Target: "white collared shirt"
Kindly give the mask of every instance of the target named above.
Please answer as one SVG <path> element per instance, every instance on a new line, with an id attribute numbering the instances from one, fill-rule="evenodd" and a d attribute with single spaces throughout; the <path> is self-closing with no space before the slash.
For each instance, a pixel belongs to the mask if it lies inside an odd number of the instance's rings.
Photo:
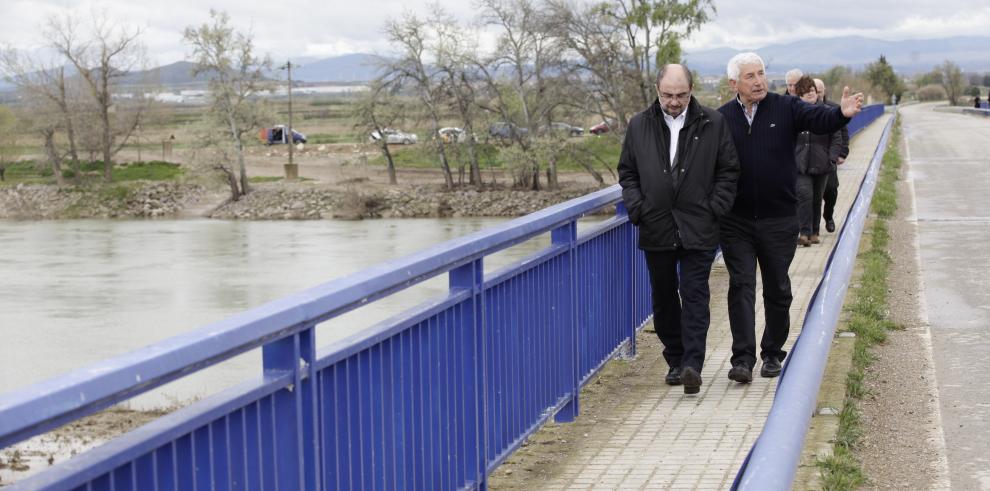
<path id="1" fill-rule="evenodd" d="M 749 113 L 745 104 L 741 100 L 737 93 L 736 101 L 739 103 L 743 110 L 744 115 L 746 118 L 750 126 L 751 126 L 756 114 L 759 102 L 754 102 L 752 105 L 752 113 Z"/>
<path id="2" fill-rule="evenodd" d="M 671 169 L 675 168 L 676 158 L 676 153 L 678 146 L 679 133 L 684 126 L 686 121 L 687 107 L 675 119 L 663 111 L 664 120 L 670 131 L 670 147 L 669 152 L 670 160 L 669 164 Z"/>

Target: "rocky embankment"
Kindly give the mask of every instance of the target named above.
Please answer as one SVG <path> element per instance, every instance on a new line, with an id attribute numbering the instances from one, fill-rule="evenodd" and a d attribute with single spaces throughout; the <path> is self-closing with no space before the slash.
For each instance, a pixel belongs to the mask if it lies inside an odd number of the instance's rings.
<path id="1" fill-rule="evenodd" d="M 214 218 L 239 219 L 316 219 L 327 218 L 350 219 L 408 217 L 509 216 L 520 216 L 592 192 L 594 188 L 531 192 L 506 189 L 475 190 L 471 189 L 448 191 L 436 186 L 413 186 L 413 187 L 378 190 L 332 190 L 316 188 L 306 189 L 291 189 L 275 187 L 257 188 L 241 200 L 224 204 L 210 215 Z"/>
<path id="2" fill-rule="evenodd" d="M 519 216 L 592 192 L 597 188 L 578 188 L 549 191 L 524 191 L 500 188 L 479 190 L 469 189 L 446 191 L 442 187 L 425 185 L 399 188 L 369 189 L 346 189 L 276 183 L 256 185 L 251 193 L 236 202 L 219 200 L 211 204 L 204 204 L 211 199 L 217 200 L 217 193 L 207 191 L 202 185 L 171 183 L 127 183 L 108 186 L 66 187 L 21 184 L 13 187 L 0 188 L 0 218 L 17 219 L 108 218 L 145 218 L 199 216 L 203 214 L 219 219 L 266 220 L 295 219 L 352 219 L 402 217 Z"/>
<path id="3" fill-rule="evenodd" d="M 0 218 L 9 219 L 116 218 L 148 218 L 174 216 L 206 194 L 206 189 L 200 185 L 169 182 L 165 183 L 141 183 L 133 182 L 110 185 L 78 186 L 59 187 L 54 185 L 28 184 L 0 188 Z"/>

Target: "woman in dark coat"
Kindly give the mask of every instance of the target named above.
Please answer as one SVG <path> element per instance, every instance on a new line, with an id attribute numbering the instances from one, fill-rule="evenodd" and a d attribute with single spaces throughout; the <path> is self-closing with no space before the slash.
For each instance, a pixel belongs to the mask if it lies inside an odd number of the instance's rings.
<path id="1" fill-rule="evenodd" d="M 823 200 L 823 194 L 829 173 L 836 169 L 836 163 L 830 159 L 830 145 L 840 144 L 838 132 L 831 134 L 817 134 L 805 131 L 799 134 L 796 141 L 795 158 L 798 169 L 797 191 L 798 197 L 799 245 L 806 247 L 820 243 L 819 235 Z M 805 75 L 797 83 L 796 88 L 797 96 L 806 102 L 812 104 L 819 104 L 818 92 L 813 79 Z"/>

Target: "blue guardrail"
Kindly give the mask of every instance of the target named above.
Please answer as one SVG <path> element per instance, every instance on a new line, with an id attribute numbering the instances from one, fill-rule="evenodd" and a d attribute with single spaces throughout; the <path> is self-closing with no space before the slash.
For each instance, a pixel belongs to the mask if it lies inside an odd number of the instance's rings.
<path id="1" fill-rule="evenodd" d="M 618 214 L 577 235 L 577 219 L 620 202 L 620 187 L 612 187 L 296 294 L 194 331 L 0 397 L 0 449 L 260 346 L 264 359 L 257 378 L 193 404 L 13 485 L 10 489 L 149 490 L 264 489 L 427 489 L 484 488 L 488 474 L 550 417 L 569 422 L 577 415 L 579 388 L 612 357 L 624 350 L 635 351 L 635 334 L 651 314 L 648 282 L 643 257 L 636 247 L 637 236 L 620 203 Z M 449 276 L 449 292 L 401 315 L 318 350 L 314 332 L 316 324 L 440 274 Z M 483 257 L 549 231 L 551 246 L 494 274 L 483 275 Z"/>
<path id="2" fill-rule="evenodd" d="M 643 256 L 636 248 L 637 232 L 625 215 L 618 185 L 301 292 L 204 327 L 0 397 L 0 448 L 5 448 L 260 346 L 263 360 L 257 377 L 165 416 L 20 482 L 7 489 L 85 490 L 296 489 L 427 489 L 485 488 L 488 474 L 547 420 L 572 421 L 579 411 L 578 391 L 610 359 L 623 352 L 635 352 L 635 333 L 651 316 L 649 285 Z M 319 350 L 314 344 L 317 324 L 443 273 L 449 278 L 449 293 Z M 483 275 L 484 257 L 549 231 L 551 246 L 497 272 Z M 577 219 L 618 203 L 618 214 L 577 234 Z M 853 134 L 882 113 L 882 108 L 868 107 L 849 124 Z"/>

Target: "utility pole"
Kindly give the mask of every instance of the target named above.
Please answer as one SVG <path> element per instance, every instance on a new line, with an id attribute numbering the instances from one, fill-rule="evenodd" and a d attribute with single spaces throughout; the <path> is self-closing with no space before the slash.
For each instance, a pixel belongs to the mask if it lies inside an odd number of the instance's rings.
<path id="1" fill-rule="evenodd" d="M 288 124 L 286 130 L 286 135 L 288 146 L 288 163 L 285 167 L 286 176 L 286 180 L 294 180 L 298 179 L 298 167 L 293 163 L 294 145 L 294 135 L 292 127 L 293 118 L 292 107 L 292 78 L 291 74 L 293 66 L 292 62 L 287 60 L 286 64 L 278 68 L 287 70 L 288 90 Z"/>

